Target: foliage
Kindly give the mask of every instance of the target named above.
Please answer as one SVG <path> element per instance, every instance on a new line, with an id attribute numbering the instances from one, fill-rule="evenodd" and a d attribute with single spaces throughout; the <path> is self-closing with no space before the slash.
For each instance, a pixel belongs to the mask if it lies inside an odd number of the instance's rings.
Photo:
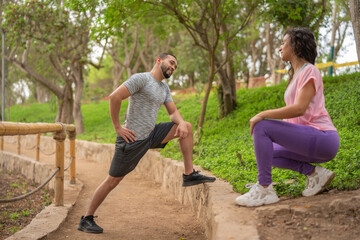
<path id="1" fill-rule="evenodd" d="M 45 46 L 37 46 L 37 50 L 43 53 L 56 51 L 57 54 L 62 55 L 65 53 L 73 58 L 81 52 L 85 53 L 85 55 L 89 53 L 89 49 L 84 49 L 82 45 L 78 43 L 84 41 L 87 35 L 83 34 L 82 28 L 86 27 L 86 22 L 79 19 L 78 18 L 76 24 L 70 21 L 70 12 L 66 10 L 56 7 L 49 1 L 27 1 L 23 4 L 15 4 L 11 5 L 6 9 L 4 18 L 5 20 L 3 26 L 7 31 L 7 37 L 10 41 L 10 44 L 15 46 L 19 45 L 26 49 L 26 41 L 29 39 L 33 39 L 45 43 Z M 63 64 L 68 64 L 64 62 Z"/>
<path id="2" fill-rule="evenodd" d="M 90 66 L 88 71 L 86 75 L 87 83 L 92 84 L 96 84 L 99 79 L 106 79 L 111 78 L 111 70 L 113 66 L 113 62 L 111 58 L 107 53 L 104 57 L 103 61 L 102 63 L 103 67 L 99 69 L 97 69 L 94 67 Z"/>
<path id="3" fill-rule="evenodd" d="M 217 115 L 216 94 L 212 93 L 209 99 L 209 106 L 203 131 L 203 136 L 200 144 L 194 147 L 194 162 L 221 178 L 231 183 L 235 191 L 242 192 L 246 191 L 244 187 L 247 183 L 256 181 L 257 171 L 252 139 L 249 128 L 249 119 L 258 112 L 266 109 L 284 107 L 283 95 L 286 87 L 286 82 L 281 85 L 248 90 L 244 89 L 238 90 L 237 98 L 238 106 L 236 110 L 220 122 Z M 360 89 L 358 85 L 360 81 L 360 73 L 355 73 L 350 75 L 343 75 L 338 77 L 324 78 L 326 105 L 328 111 L 339 133 L 341 142 L 340 149 L 335 159 L 323 165 L 336 172 L 336 177 L 329 187 L 342 190 L 360 188 L 360 150 L 358 146 L 360 139 L 360 110 L 358 106 L 360 99 Z M 86 127 L 86 132 L 76 137 L 79 139 L 91 140 L 101 142 L 114 143 L 116 137 L 109 117 L 108 102 L 100 101 L 101 102 L 83 105 L 82 109 L 84 113 L 84 123 Z M 279 195 L 291 195 L 296 196 L 300 194 L 304 187 L 305 177 L 295 172 L 289 170 L 273 169 L 273 181 L 279 183 L 275 186 Z M 197 126 L 201 108 L 201 100 L 198 95 L 191 95 L 181 96 L 175 95 L 174 100 L 184 119 L 191 122 L 193 126 Z M 44 104 L 44 110 L 30 111 L 23 111 L 27 106 L 12 107 L 13 116 L 11 121 L 29 120 L 48 108 L 48 105 Z M 177 140 L 173 140 L 161 151 L 162 155 L 175 159 L 181 160 L 182 158 Z M 163 107 L 159 111 L 158 122 L 171 121 Z M 127 101 L 123 101 L 120 114 L 122 122 L 127 106 Z M 295 179 L 292 184 L 286 184 L 290 179 Z"/>
<path id="4" fill-rule="evenodd" d="M 209 100 L 209 107 L 207 115 L 207 122 L 204 127 L 202 140 L 200 144 L 194 148 L 194 162 L 209 170 L 217 176 L 230 182 L 236 191 L 245 192 L 245 184 L 256 181 L 257 171 L 253 147 L 252 137 L 249 132 L 249 119 L 259 111 L 284 106 L 283 97 L 286 84 L 265 88 L 245 90 L 238 90 L 238 108 L 231 114 L 219 122 L 216 118 L 215 95 L 213 94 Z M 339 153 L 335 159 L 323 165 L 335 171 L 337 176 L 330 187 L 341 189 L 357 189 L 360 185 L 360 151 L 358 147 L 360 126 L 360 112 L 358 106 L 360 99 L 360 91 L 358 85 L 360 78 L 360 74 L 353 74 L 330 78 L 324 78 L 326 105 L 335 125 L 338 129 L 341 141 Z M 284 195 L 299 195 L 303 189 L 305 177 L 295 172 L 289 170 L 273 169 L 273 181 L 279 183 L 276 187 L 279 194 Z M 184 118 L 196 126 L 197 116 L 200 110 L 194 96 L 178 104 Z M 177 141 L 173 141 L 161 152 L 164 156 L 176 159 L 182 159 Z M 284 183 L 291 179 L 297 180 L 290 186 Z M 158 119 L 164 120 L 162 116 L 166 112 L 162 112 Z"/>
<path id="5" fill-rule="evenodd" d="M 282 24 L 285 28 L 290 26 L 293 27 L 308 27 L 314 31 L 317 31 L 321 24 L 327 11 L 326 0 L 319 0 L 321 1 L 313 0 L 294 0 L 290 2 L 286 0 L 266 0 L 266 8 L 265 12 L 267 16 Z"/>
<path id="6" fill-rule="evenodd" d="M 45 207 L 50 205 L 52 203 L 51 196 L 48 191 L 47 189 L 43 189 L 42 191 L 42 195 L 41 197 L 43 202 L 42 203 L 42 208 L 46 208 Z"/>
<path id="7" fill-rule="evenodd" d="M 110 56 L 107 53 L 104 58 L 102 63 L 103 67 L 98 69 L 92 66 L 89 67 L 85 74 L 84 78 L 86 79 L 82 99 L 84 101 L 92 100 L 96 99 L 100 99 L 109 95 L 112 91 L 112 82 L 111 71 L 113 66 L 113 62 Z"/>

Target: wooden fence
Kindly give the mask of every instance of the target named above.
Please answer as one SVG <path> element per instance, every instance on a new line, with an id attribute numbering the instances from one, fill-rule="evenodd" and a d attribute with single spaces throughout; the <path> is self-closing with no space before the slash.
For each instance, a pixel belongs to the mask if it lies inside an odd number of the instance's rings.
<path id="1" fill-rule="evenodd" d="M 21 152 L 20 135 L 26 135 L 37 134 L 36 149 L 36 160 L 39 161 L 40 155 L 40 133 L 46 133 L 53 132 L 53 137 L 56 142 L 55 159 L 55 167 L 56 169 L 53 175 L 55 178 L 55 206 L 63 206 L 64 192 L 64 163 L 65 151 L 64 144 L 67 133 L 69 140 L 70 144 L 69 149 L 71 162 L 69 166 L 70 170 L 70 183 L 75 184 L 76 176 L 75 161 L 76 163 L 75 149 L 76 129 L 74 125 L 58 123 L 24 123 L 4 122 L 0 122 L 0 150 L 3 151 L 4 149 L 4 140 L 2 136 L 18 136 L 17 147 L 17 151 L 19 155 Z M 16 200 L 23 199 L 18 197 Z M 47 182 L 51 180 L 50 177 Z M 45 184 L 40 185 L 44 186 Z"/>

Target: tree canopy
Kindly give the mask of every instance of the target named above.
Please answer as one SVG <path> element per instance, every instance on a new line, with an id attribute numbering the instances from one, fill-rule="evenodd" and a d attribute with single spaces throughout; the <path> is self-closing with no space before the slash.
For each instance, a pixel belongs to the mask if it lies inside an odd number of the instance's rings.
<path id="1" fill-rule="evenodd" d="M 204 123 L 208 96 L 215 89 L 217 96 L 218 115 L 220 119 L 231 113 L 237 106 L 236 86 L 247 84 L 257 77 L 268 76 L 272 84 L 279 84 L 284 76 L 275 71 L 282 68 L 286 65 L 281 61 L 277 51 L 285 28 L 300 26 L 310 28 L 320 40 L 324 35 L 320 29 L 331 26 L 332 9 L 337 6 L 338 15 L 336 24 L 333 28 L 335 32 L 335 53 L 339 52 L 347 35 L 350 19 L 346 17 L 350 4 L 343 0 L 296 0 L 292 1 L 278 0 L 161 0 L 113 0 L 109 1 L 81 0 L 11 0 L 1 3 L 1 23 L 6 32 L 6 60 L 11 63 L 7 71 L 21 71 L 25 73 L 22 78 L 11 77 L 13 82 L 24 81 L 30 88 L 32 99 L 46 99 L 55 97 L 58 107 L 57 121 L 69 123 L 75 122 L 79 132 L 83 131 L 81 108 L 81 102 L 105 97 L 135 72 L 149 71 L 152 67 L 156 56 L 161 52 L 171 52 L 178 57 L 179 67 L 168 84 L 173 88 L 196 87 L 200 91 L 204 90 L 202 102 L 202 113 L 199 120 L 199 131 Z M 326 61 L 327 49 L 318 42 L 321 55 L 318 60 Z"/>

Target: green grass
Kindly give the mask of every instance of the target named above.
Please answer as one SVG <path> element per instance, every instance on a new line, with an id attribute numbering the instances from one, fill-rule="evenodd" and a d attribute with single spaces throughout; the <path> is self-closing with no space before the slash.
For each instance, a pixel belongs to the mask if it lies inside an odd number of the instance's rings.
<path id="1" fill-rule="evenodd" d="M 30 123 L 42 122 L 46 122 L 50 123 L 55 121 L 57 108 L 54 108 L 52 104 L 48 103 L 46 104 L 41 104 L 19 105 L 15 105 L 10 108 L 10 120 L 12 121 Z"/>
<path id="2" fill-rule="evenodd" d="M 238 90 L 237 95 L 238 108 L 224 119 L 219 120 L 217 116 L 217 105 L 215 93 L 210 95 L 201 142 L 194 149 L 194 162 L 209 170 L 217 176 L 230 182 L 236 192 L 246 192 L 244 185 L 250 182 L 256 182 L 257 171 L 252 139 L 248 122 L 251 117 L 262 110 L 281 107 L 285 105 L 283 99 L 286 83 L 276 86 L 245 90 Z M 360 185 L 360 111 L 359 107 L 360 101 L 360 73 L 346 75 L 324 79 L 325 96 L 327 109 L 333 121 L 339 132 L 341 145 L 338 154 L 334 160 L 322 165 L 336 172 L 336 177 L 329 187 L 343 190 L 358 189 Z M 100 142 L 114 143 L 116 137 L 109 115 L 108 101 L 81 105 L 84 118 L 85 133 L 77 136 L 78 139 L 90 140 Z M 53 122 L 56 115 L 47 104 L 36 104 L 29 106 L 15 106 L 11 108 L 11 121 L 36 122 L 43 120 L 47 122 Z M 280 169 L 273 169 L 273 181 L 278 183 L 276 190 L 281 195 L 291 195 L 296 196 L 300 194 L 304 187 L 305 177 L 293 171 Z M 201 100 L 197 94 L 173 98 L 184 119 L 192 123 L 196 129 L 201 109 Z M 177 140 L 173 140 L 161 151 L 162 155 L 181 161 L 182 158 Z M 169 121 L 169 118 L 163 106 L 160 110 L 157 122 Z M 125 100 L 120 115 L 122 122 L 127 104 Z M 296 179 L 292 184 L 284 184 L 289 179 Z"/>
<path id="3" fill-rule="evenodd" d="M 99 142 L 106 143 L 115 143 L 116 135 L 112 123 L 109 112 L 109 105 L 108 101 L 101 101 L 97 103 L 95 102 L 90 104 L 86 104 L 82 105 L 82 111 L 84 118 L 84 124 L 85 132 L 77 137 L 80 139 Z M 122 102 L 120 117 L 120 121 L 123 123 L 128 101 Z"/>

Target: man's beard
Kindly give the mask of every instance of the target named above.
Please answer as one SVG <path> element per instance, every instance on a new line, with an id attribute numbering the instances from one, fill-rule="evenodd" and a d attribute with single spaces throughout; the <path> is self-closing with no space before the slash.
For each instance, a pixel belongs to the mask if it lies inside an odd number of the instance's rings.
<path id="1" fill-rule="evenodd" d="M 167 79 L 171 77 L 171 73 L 170 76 L 167 72 L 168 69 L 169 71 L 169 68 L 166 68 L 164 64 L 161 64 L 161 69 L 164 77 Z"/>

